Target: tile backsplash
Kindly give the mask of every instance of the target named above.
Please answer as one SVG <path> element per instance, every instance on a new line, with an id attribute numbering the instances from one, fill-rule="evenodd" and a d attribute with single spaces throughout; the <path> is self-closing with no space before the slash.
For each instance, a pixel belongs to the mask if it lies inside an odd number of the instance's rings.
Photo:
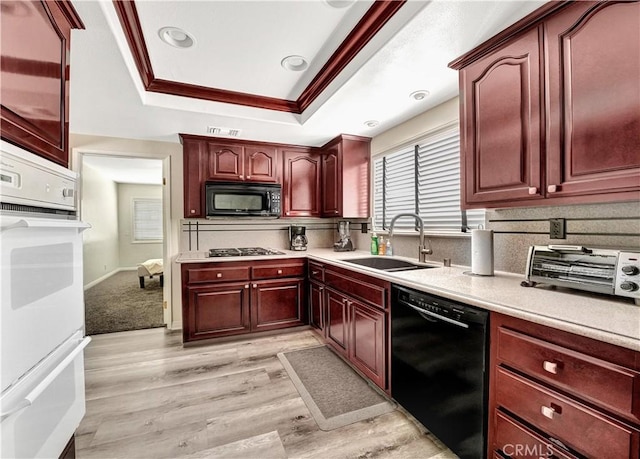
<path id="1" fill-rule="evenodd" d="M 640 249 L 640 202 L 635 202 L 566 206 L 555 206 L 531 208 L 493 209 L 486 211 L 486 228 L 494 231 L 494 257 L 496 270 L 524 274 L 529 245 L 568 244 L 598 247 L 631 248 Z M 469 266 L 471 262 L 471 238 L 459 235 L 453 237 L 429 235 L 433 252 L 427 259 L 441 263 L 444 258 L 450 258 L 453 264 Z M 418 236 L 395 236 L 393 242 L 394 254 L 417 258 Z M 549 220 L 554 218 L 564 218 L 566 222 L 566 239 L 549 239 Z M 365 250 L 369 249 L 370 234 L 358 234 L 355 239 L 357 247 Z"/>
<path id="2" fill-rule="evenodd" d="M 640 202 L 635 202 L 600 204 L 487 210 L 486 228 L 494 230 L 494 257 L 496 270 L 524 274 L 528 248 L 531 245 L 566 244 L 599 247 L 630 248 L 640 249 Z M 237 219 L 188 220 L 181 221 L 181 251 L 195 250 L 204 251 L 210 248 L 259 246 L 284 249 L 289 247 L 288 225 L 306 225 L 309 248 L 330 248 L 338 240 L 337 219 L 317 219 L 295 219 L 253 220 Z M 451 237 L 430 235 L 429 239 L 434 253 L 426 258 L 440 263 L 448 257 L 455 264 L 469 266 L 471 259 L 471 238 L 463 235 Z M 396 236 L 393 242 L 395 255 L 417 258 L 418 236 Z M 368 251 L 370 247 L 370 233 L 363 234 L 360 230 L 362 220 L 352 221 L 351 235 L 356 249 Z M 549 219 L 564 218 L 566 222 L 566 239 L 549 239 Z"/>

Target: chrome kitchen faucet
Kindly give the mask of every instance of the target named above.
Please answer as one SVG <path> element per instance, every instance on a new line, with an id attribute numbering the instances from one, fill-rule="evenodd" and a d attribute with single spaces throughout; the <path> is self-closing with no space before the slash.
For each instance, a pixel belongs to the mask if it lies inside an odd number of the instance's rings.
<path id="1" fill-rule="evenodd" d="M 401 217 L 413 217 L 418 222 L 420 230 L 420 234 L 419 239 L 420 243 L 418 249 L 419 252 L 418 259 L 421 262 L 426 262 L 426 255 L 429 255 L 433 253 L 429 239 L 427 242 L 428 248 L 425 248 L 424 225 L 423 219 L 419 215 L 412 213 L 402 213 L 397 215 L 391 220 L 390 224 L 389 237 L 391 238 L 393 235 L 393 231 L 394 225 L 397 219 Z"/>

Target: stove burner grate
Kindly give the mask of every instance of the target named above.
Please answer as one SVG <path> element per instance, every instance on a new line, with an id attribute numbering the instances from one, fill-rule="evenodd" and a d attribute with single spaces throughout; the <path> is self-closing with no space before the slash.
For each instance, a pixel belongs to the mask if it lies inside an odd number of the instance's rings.
<path id="1" fill-rule="evenodd" d="M 209 257 L 221 257 L 244 256 L 278 255 L 283 255 L 284 253 L 276 250 L 263 248 L 259 247 L 247 247 L 243 248 L 227 248 L 209 249 Z"/>

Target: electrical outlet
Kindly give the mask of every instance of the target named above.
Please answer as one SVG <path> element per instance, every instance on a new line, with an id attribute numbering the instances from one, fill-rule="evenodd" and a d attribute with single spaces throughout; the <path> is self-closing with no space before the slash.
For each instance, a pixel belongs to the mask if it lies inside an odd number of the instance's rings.
<path id="1" fill-rule="evenodd" d="M 555 219 L 550 219 L 550 229 L 549 233 L 550 235 L 550 239 L 566 239 L 566 227 L 564 218 L 557 218 Z"/>

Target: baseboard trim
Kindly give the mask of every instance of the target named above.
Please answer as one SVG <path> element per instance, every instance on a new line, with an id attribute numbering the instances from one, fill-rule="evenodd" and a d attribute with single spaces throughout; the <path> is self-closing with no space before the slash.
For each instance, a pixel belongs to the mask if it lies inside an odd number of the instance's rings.
<path id="1" fill-rule="evenodd" d="M 122 268 L 117 268 L 114 270 L 89 283 L 84 286 L 83 289 L 85 291 L 90 288 L 106 280 L 110 277 L 122 271 L 136 271 L 138 267 L 120 267 Z"/>
<path id="2" fill-rule="evenodd" d="M 174 321 L 170 324 L 172 325 L 168 328 L 171 330 L 181 330 L 182 328 L 182 321 Z"/>

